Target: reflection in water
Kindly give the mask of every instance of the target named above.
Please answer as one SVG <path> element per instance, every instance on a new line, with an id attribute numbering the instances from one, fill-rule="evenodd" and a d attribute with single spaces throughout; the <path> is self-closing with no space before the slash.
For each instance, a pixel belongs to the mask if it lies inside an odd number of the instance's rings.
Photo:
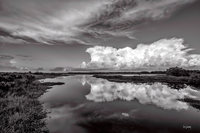
<path id="1" fill-rule="evenodd" d="M 89 78 L 85 77 L 86 78 L 82 79 L 82 83 L 86 82 L 91 85 L 91 89 L 90 93 L 85 97 L 89 100 L 91 100 L 97 102 L 101 102 L 117 100 L 117 99 L 129 101 L 136 99 L 142 104 L 153 104 L 159 107 L 161 107 L 165 109 L 174 109 L 178 110 L 183 109 L 188 109 L 188 104 L 184 102 L 180 101 L 180 99 L 184 99 L 185 97 L 192 98 L 196 98 L 193 94 L 197 92 L 199 92 L 192 89 L 188 85 L 186 88 L 178 90 L 174 89 L 172 89 L 168 86 L 160 83 L 147 84 L 145 83 L 141 84 L 127 83 L 118 83 L 112 82 L 102 79 L 98 79 L 90 77 Z"/>
<path id="2" fill-rule="evenodd" d="M 48 127 L 51 133 L 89 133 L 87 132 L 96 133 L 125 133 L 136 132 L 140 133 L 153 132 L 151 133 L 160 132 L 179 132 L 183 130 L 182 125 L 188 125 L 192 126 L 192 132 L 196 131 L 200 131 L 199 122 L 200 124 L 200 112 L 192 107 L 185 101 L 182 99 L 194 99 L 198 100 L 199 96 L 200 96 L 198 91 L 194 90 L 189 86 L 179 90 L 172 89 L 168 86 L 160 83 L 148 84 L 120 83 L 110 82 L 103 79 L 99 79 L 89 76 L 69 76 L 67 77 L 60 77 L 53 79 L 46 79 L 41 82 L 65 82 L 65 85 L 54 86 L 39 99 L 44 103 L 44 107 L 50 112 L 48 115 Z"/>

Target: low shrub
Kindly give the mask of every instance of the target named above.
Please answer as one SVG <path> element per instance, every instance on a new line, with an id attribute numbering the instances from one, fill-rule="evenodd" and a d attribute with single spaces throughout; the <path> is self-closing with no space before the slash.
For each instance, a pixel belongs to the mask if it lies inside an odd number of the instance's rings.
<path id="1" fill-rule="evenodd" d="M 190 75 L 188 70 L 186 70 L 182 68 L 177 67 L 173 67 L 168 69 L 167 68 L 166 73 L 167 75 L 176 76 L 189 76 Z"/>

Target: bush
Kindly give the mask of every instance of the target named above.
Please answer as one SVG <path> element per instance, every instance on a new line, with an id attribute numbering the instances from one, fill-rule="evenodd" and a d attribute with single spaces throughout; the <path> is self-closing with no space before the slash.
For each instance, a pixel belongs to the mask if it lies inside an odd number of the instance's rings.
<path id="1" fill-rule="evenodd" d="M 189 76 L 189 71 L 182 68 L 176 67 L 172 67 L 174 68 L 170 68 L 166 70 L 166 74 L 168 75 L 175 76 Z"/>
<path id="2" fill-rule="evenodd" d="M 189 79 L 188 82 L 188 83 L 196 86 L 200 86 L 200 74 L 192 74 Z"/>
<path id="3" fill-rule="evenodd" d="M 39 82 L 35 82 L 36 78 L 33 74 L 29 73 L 23 73 L 25 74 L 17 73 L 0 73 L 0 133 L 48 133 L 48 131 L 46 127 L 44 119 L 46 116 L 46 114 L 43 109 L 41 104 L 38 100 L 38 97 L 42 95 L 48 87 L 43 85 Z"/>

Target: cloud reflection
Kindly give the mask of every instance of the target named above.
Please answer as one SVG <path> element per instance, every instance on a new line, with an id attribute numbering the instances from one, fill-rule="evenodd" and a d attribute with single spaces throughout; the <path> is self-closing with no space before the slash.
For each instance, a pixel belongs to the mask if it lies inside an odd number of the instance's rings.
<path id="1" fill-rule="evenodd" d="M 173 89 L 172 89 L 168 86 L 164 84 L 158 83 L 149 84 L 145 83 L 141 84 L 129 83 L 120 83 L 110 82 L 106 80 L 102 79 L 98 79 L 91 77 L 86 77 L 82 79 L 83 84 L 84 83 L 86 82 L 91 85 L 91 89 L 90 93 L 86 96 L 87 100 L 90 100 L 96 102 L 107 102 L 117 100 L 124 100 L 129 101 L 137 99 L 141 104 L 153 104 L 164 109 L 176 109 L 174 110 L 188 109 L 189 105 L 183 101 L 179 101 L 178 99 L 191 98 L 197 98 L 194 94 L 198 91 L 192 89 L 189 85 L 185 88 L 179 90 Z"/>

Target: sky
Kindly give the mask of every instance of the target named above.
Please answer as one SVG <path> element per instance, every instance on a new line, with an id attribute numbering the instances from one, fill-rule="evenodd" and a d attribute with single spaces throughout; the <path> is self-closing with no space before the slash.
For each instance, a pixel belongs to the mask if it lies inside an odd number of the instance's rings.
<path id="1" fill-rule="evenodd" d="M 64 71 L 73 68 L 96 69 L 112 69 L 116 70 L 125 69 L 137 70 L 142 69 L 149 70 L 153 69 L 160 70 L 176 66 L 197 69 L 200 67 L 200 32 L 199 28 L 200 22 L 200 1 L 196 0 L 105 0 L 16 0 L 0 0 L 0 71 L 25 71 L 29 70 L 36 71 Z"/>

